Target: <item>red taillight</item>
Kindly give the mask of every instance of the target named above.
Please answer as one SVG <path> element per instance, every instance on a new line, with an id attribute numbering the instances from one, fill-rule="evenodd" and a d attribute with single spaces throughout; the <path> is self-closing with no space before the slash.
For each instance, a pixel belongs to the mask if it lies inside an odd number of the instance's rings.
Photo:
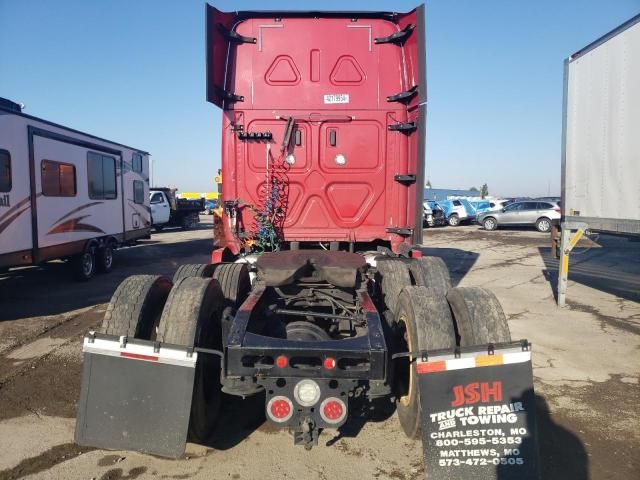
<path id="1" fill-rule="evenodd" d="M 323 363 L 325 369 L 331 370 L 335 368 L 336 366 L 336 360 L 330 357 L 326 357 Z"/>
<path id="2" fill-rule="evenodd" d="M 293 405 L 291 401 L 287 397 L 281 396 L 276 396 L 271 398 L 267 405 L 267 413 L 270 419 L 276 422 L 280 423 L 285 422 L 291 418 L 293 414 Z"/>
<path id="3" fill-rule="evenodd" d="M 559 213 L 561 213 L 561 209 L 557 207 L 553 209 L 555 211 Z"/>
<path id="4" fill-rule="evenodd" d="M 343 401 L 335 397 L 329 397 L 323 401 L 321 405 L 320 412 L 322 418 L 325 422 L 335 424 L 342 422 L 346 416 L 347 412 L 347 407 Z"/>
<path id="5" fill-rule="evenodd" d="M 275 365 L 279 368 L 286 368 L 288 364 L 288 358 L 282 354 L 275 359 Z"/>

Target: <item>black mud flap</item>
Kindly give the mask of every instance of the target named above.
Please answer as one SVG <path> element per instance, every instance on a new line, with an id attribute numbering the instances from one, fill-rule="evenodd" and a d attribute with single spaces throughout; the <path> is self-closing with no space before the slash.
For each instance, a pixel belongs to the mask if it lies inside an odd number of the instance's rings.
<path id="1" fill-rule="evenodd" d="M 176 459 L 183 455 L 187 438 L 194 382 L 197 354 L 184 348 L 137 340 L 127 341 L 126 337 L 116 337 L 90 333 L 85 337 L 83 347 L 84 361 L 80 396 L 75 435 L 75 441 L 80 445 L 119 450 L 132 450 Z"/>
<path id="2" fill-rule="evenodd" d="M 422 437 L 424 454 L 425 474 L 429 480 L 460 479 L 494 480 L 538 480 L 540 474 L 530 345 L 525 341 L 515 343 L 474 347 L 455 352 L 428 352 L 417 359 L 416 367 L 419 379 L 422 414 Z"/>

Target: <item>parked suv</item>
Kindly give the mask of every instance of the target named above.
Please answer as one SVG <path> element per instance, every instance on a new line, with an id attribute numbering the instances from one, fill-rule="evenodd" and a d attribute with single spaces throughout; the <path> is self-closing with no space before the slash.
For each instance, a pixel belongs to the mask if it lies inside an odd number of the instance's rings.
<path id="1" fill-rule="evenodd" d="M 508 205 L 500 210 L 481 213 L 476 219 L 478 223 L 483 225 L 486 230 L 494 230 L 500 226 L 535 226 L 540 232 L 549 232 L 553 222 L 559 220 L 561 216 L 560 212 L 560 208 L 556 203 L 543 201 L 520 201 Z"/>

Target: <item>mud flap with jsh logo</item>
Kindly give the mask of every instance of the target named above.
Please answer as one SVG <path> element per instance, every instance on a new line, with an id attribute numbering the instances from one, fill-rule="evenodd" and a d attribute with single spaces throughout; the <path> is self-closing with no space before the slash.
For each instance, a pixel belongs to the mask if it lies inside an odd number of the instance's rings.
<path id="1" fill-rule="evenodd" d="M 162 345 L 153 342 L 137 340 L 127 341 L 126 337 L 109 336 L 92 333 L 85 337 L 83 347 L 84 361 L 80 396 L 75 435 L 76 442 L 81 445 L 118 450 L 132 450 L 175 458 L 180 457 L 184 452 L 187 436 L 190 414 L 197 354 L 184 348 Z"/>
<path id="2" fill-rule="evenodd" d="M 422 436 L 426 479 L 432 480 L 456 479 L 493 480 L 539 480 L 539 464 L 530 345 L 525 341 L 515 343 L 474 347 L 455 352 L 428 352 L 415 361 L 419 379 L 422 415 Z"/>

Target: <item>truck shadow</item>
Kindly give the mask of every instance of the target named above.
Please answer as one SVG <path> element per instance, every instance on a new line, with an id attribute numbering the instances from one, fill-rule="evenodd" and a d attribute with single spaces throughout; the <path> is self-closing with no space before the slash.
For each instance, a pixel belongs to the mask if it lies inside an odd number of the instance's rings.
<path id="1" fill-rule="evenodd" d="M 210 440 L 205 446 L 219 450 L 228 450 L 239 444 L 257 430 L 267 434 L 280 432 L 281 428 L 272 425 L 266 421 L 264 412 L 265 396 L 264 392 L 244 399 L 234 396 L 225 394 L 220 414 L 220 419 Z M 346 423 L 338 429 L 338 434 L 326 442 L 326 446 L 332 446 L 342 438 L 352 438 L 358 436 L 365 423 L 385 421 L 395 413 L 395 406 L 386 398 L 382 398 L 369 405 L 364 401 L 360 402 L 351 400 L 350 405 L 350 415 Z"/>
<path id="2" fill-rule="evenodd" d="M 464 277 L 472 268 L 480 255 L 477 253 L 454 248 L 442 247 L 420 247 L 423 256 L 432 256 L 441 258 L 447 266 L 451 275 L 452 286 L 457 286 Z"/>
<path id="3" fill-rule="evenodd" d="M 382 397 L 374 400 L 370 403 L 364 399 L 360 400 L 351 400 L 349 408 L 351 412 L 349 418 L 346 423 L 339 428 L 337 435 L 326 442 L 326 446 L 331 446 L 338 442 L 341 438 L 353 438 L 358 436 L 365 424 L 370 423 L 383 422 L 390 418 L 395 412 L 395 403 L 391 402 L 389 397 Z"/>
<path id="4" fill-rule="evenodd" d="M 537 433 L 540 462 L 540 478 L 547 480 L 589 480 L 589 461 L 586 449 L 580 439 L 572 432 L 554 421 L 547 403 L 543 396 L 535 395 L 536 403 Z M 496 478 L 500 480 L 508 480 L 516 478 L 526 478 L 517 476 L 518 467 L 506 465 L 496 467 Z M 520 447 L 521 452 L 533 448 L 530 444 L 531 440 L 527 438 Z"/>
<path id="5" fill-rule="evenodd" d="M 52 262 L 36 267 L 18 269 L 0 274 L 0 321 L 59 314 L 107 302 L 121 281 L 129 275 L 138 274 L 162 274 L 171 276 L 180 265 L 186 263 L 209 263 L 212 246 L 212 240 L 208 238 L 162 243 L 153 240 L 141 241 L 137 246 L 124 248 L 117 251 L 113 271 L 108 274 L 98 274 L 88 282 L 77 282 L 72 277 L 69 265 L 60 261 Z"/>
<path id="6" fill-rule="evenodd" d="M 607 235 L 600 235 L 597 242 L 603 248 L 575 248 L 570 258 L 569 267 L 569 280 L 631 301 L 640 302 L 640 243 L 629 238 Z M 544 262 L 545 267 L 543 273 L 551 287 L 555 298 L 557 301 L 557 283 L 559 267 L 559 260 L 551 255 L 551 247 L 538 247 L 539 253 Z M 571 287 L 569 286 L 567 298 L 571 299 Z"/>
<path id="7" fill-rule="evenodd" d="M 223 401 L 220 413 L 220 419 L 210 440 L 205 446 L 219 450 L 227 450 L 235 446 L 244 440 L 257 429 L 267 432 L 280 430 L 273 427 L 271 429 L 265 421 L 265 394 L 263 392 L 243 399 L 240 397 L 231 395 L 223 394 Z"/>

